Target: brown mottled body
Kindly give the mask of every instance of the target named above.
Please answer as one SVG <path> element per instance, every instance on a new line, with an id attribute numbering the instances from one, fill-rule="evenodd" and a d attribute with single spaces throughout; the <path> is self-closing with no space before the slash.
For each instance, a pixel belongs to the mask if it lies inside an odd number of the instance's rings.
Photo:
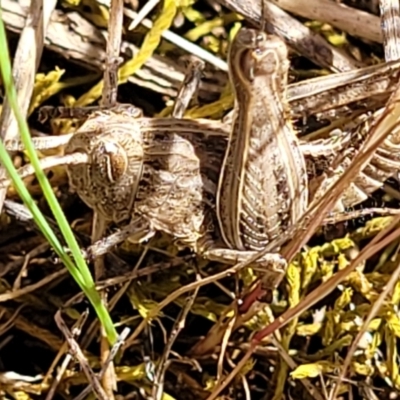
<path id="1" fill-rule="evenodd" d="M 137 224 L 139 234 L 135 236 L 135 241 L 143 241 L 158 231 L 166 232 L 184 246 L 188 246 L 212 259 L 219 259 L 231 262 L 241 261 L 264 247 L 297 221 L 307 205 L 307 177 L 303 156 L 315 159 L 322 153 L 335 154 L 337 145 L 329 143 L 299 144 L 290 122 L 286 91 L 288 66 L 286 46 L 277 38 L 252 30 L 242 29 L 234 41 L 230 54 L 231 76 L 237 99 L 236 116 L 229 139 L 228 127 L 214 121 L 167 118 L 140 118 L 128 111 L 103 111 L 93 114 L 70 140 L 65 149 L 66 155 L 78 152 L 89 155 L 89 163 L 67 166 L 71 184 L 85 203 L 99 213 L 108 221 L 119 223 L 126 221 Z M 400 168 L 398 132 L 393 132 L 377 152 L 370 164 L 356 180 L 342 199 L 344 205 L 351 206 L 363 200 L 367 194 L 379 187 L 386 178 L 395 174 Z M 358 148 L 361 141 L 339 140 L 352 143 L 353 149 L 347 153 L 350 157 Z M 210 235 L 214 242 L 211 249 L 202 246 Z M 217 224 L 220 228 L 226 248 L 219 248 L 220 236 Z M 293 86 L 291 96 L 296 110 L 296 92 Z M 317 90 L 310 98 L 320 98 Z"/>
<path id="2" fill-rule="evenodd" d="M 210 226 L 211 210 L 215 207 L 216 184 L 227 140 L 217 131 L 208 129 L 206 122 L 199 126 L 194 120 L 191 131 L 180 131 L 179 119 L 171 132 L 170 119 L 157 120 L 157 126 L 152 129 L 147 127 L 144 143 L 145 160 L 143 177 L 138 191 L 135 203 L 135 211 L 149 219 L 152 229 L 167 232 L 179 243 L 198 250 L 197 241 L 206 234 L 209 229 L 214 230 Z"/>
<path id="3" fill-rule="evenodd" d="M 129 114 L 110 111 L 92 115 L 72 138 L 66 147 L 65 152 L 86 152 L 90 157 L 89 164 L 73 165 L 67 167 L 71 185 L 86 204 L 97 211 L 108 221 L 119 223 L 124 220 L 138 221 L 138 225 L 148 230 L 145 240 L 156 231 L 164 231 L 187 246 L 197 249 L 197 240 L 203 235 L 205 220 L 215 202 L 216 183 L 226 145 L 226 139 L 220 130 L 207 129 L 207 122 L 176 120 L 171 130 L 171 118 L 154 119 L 133 119 Z"/>
<path id="4" fill-rule="evenodd" d="M 236 112 L 221 175 L 217 200 L 218 219 L 224 240 L 229 247 L 242 250 L 260 250 L 297 221 L 306 208 L 308 200 L 306 167 L 298 140 L 290 121 L 286 90 L 289 65 L 286 46 L 279 38 L 251 29 L 242 29 L 237 34 L 230 48 L 229 63 L 229 70 L 236 97 Z"/>

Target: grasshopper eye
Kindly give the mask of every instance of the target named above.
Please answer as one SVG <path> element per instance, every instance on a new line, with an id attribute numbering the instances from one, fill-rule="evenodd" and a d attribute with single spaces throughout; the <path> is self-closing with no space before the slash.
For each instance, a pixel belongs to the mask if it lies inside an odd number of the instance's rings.
<path id="1" fill-rule="evenodd" d="M 102 142 L 93 150 L 94 160 L 94 164 L 98 170 L 100 177 L 104 178 L 111 183 L 116 183 L 123 177 L 127 170 L 128 166 L 128 160 L 126 152 L 119 144 L 108 141 Z"/>

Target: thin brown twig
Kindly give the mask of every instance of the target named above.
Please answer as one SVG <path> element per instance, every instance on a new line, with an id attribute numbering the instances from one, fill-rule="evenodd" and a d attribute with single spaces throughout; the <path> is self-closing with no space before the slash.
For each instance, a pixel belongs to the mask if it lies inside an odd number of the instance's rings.
<path id="1" fill-rule="evenodd" d="M 31 250 L 25 255 L 22 255 L 18 257 L 17 258 L 1 267 L 0 278 L 1 278 L 10 272 L 19 267 L 23 264 L 26 257 L 27 256 L 28 256 L 32 259 L 49 250 L 50 246 L 48 242 L 44 241 Z"/>
<path id="2" fill-rule="evenodd" d="M 172 117 L 177 118 L 182 118 L 189 105 L 190 102 L 198 90 L 200 83 L 203 70 L 205 66 L 204 62 L 194 57 L 191 57 L 188 63 L 184 81 L 183 81 L 176 98 L 172 112 Z"/>
<path id="3" fill-rule="evenodd" d="M 118 66 L 120 62 L 119 57 L 122 37 L 124 0 L 111 0 L 110 15 L 108 23 L 108 37 L 106 51 L 106 63 L 103 78 L 104 82 L 101 102 L 101 106 L 106 107 L 115 107 L 117 103 L 118 79 Z M 103 387 L 107 395 L 110 400 L 114 399 L 113 391 L 117 391 L 117 385 L 116 376 L 113 363 L 105 364 L 106 360 L 109 358 L 110 348 L 104 329 L 100 326 L 101 336 L 101 345 L 100 343 L 101 359 L 103 365 L 107 365 L 102 380 Z M 107 227 L 107 222 L 96 210 L 93 215 L 92 234 L 92 243 L 96 242 L 103 237 Z M 102 278 L 105 272 L 104 257 L 99 257 L 94 260 L 95 280 L 97 281 Z M 107 293 L 104 290 L 101 294 L 102 301 L 106 304 L 108 303 Z"/>
<path id="4" fill-rule="evenodd" d="M 118 66 L 120 61 L 119 58 L 122 39 L 123 15 L 124 4 L 123 0 L 111 0 L 110 17 L 108 23 L 108 37 L 106 51 L 106 62 L 103 76 L 104 82 L 101 103 L 102 107 L 115 107 L 117 100 L 118 76 Z"/>
<path id="5" fill-rule="evenodd" d="M 100 384 L 98 378 L 91 368 L 87 359 L 84 355 L 80 347 L 76 341 L 73 335 L 64 321 L 59 310 L 55 316 L 55 321 L 57 325 L 60 330 L 64 335 L 69 347 L 71 353 L 78 361 L 84 373 L 88 380 L 95 395 L 101 400 L 110 400 Z"/>
<path id="6" fill-rule="evenodd" d="M 202 287 L 216 281 L 235 274 L 242 270 L 244 268 L 250 265 L 260 257 L 259 253 L 245 262 L 240 263 L 221 272 L 200 279 L 184 286 L 171 293 L 155 307 L 150 310 L 146 318 L 141 321 L 141 322 L 132 334 L 127 340 L 123 348 L 124 349 L 128 348 L 135 340 L 143 330 L 151 319 L 155 318 L 162 309 L 175 300 L 184 294 L 197 288 L 198 287 Z"/>
<path id="7" fill-rule="evenodd" d="M 113 346 L 110 351 L 108 357 L 105 362 L 104 362 L 100 371 L 98 374 L 98 378 L 101 379 L 104 375 L 105 374 L 108 367 L 113 360 L 117 354 L 120 348 L 123 344 L 130 331 L 130 329 L 129 328 L 125 328 L 119 336 L 117 341 Z M 74 400 L 81 400 L 85 398 L 90 392 L 91 388 L 89 385 L 88 387 L 83 390 Z"/>
<path id="8" fill-rule="evenodd" d="M 135 272 L 138 273 L 141 271 L 139 268 L 142 263 L 144 258 L 147 253 L 146 248 L 142 253 L 135 265 L 132 272 L 131 277 L 125 276 L 125 279 L 123 281 L 123 285 L 111 299 L 108 304 L 108 309 L 110 313 L 113 310 L 119 300 L 129 287 L 133 279 L 139 278 L 139 274 L 135 274 Z M 96 330 L 99 326 L 99 322 L 96 318 L 92 323 L 87 330 L 87 333 L 83 342 L 82 343 L 82 347 L 85 348 L 90 345 L 94 338 L 95 338 Z M 96 290 L 100 290 L 100 286 L 96 286 Z M 106 292 L 105 290 L 102 290 L 102 293 Z M 104 289 L 105 286 L 102 286 L 102 289 Z"/>
<path id="9" fill-rule="evenodd" d="M 67 275 L 67 271 L 65 268 L 53 273 L 48 275 L 39 281 L 32 284 L 19 289 L 11 291 L 12 292 L 7 292 L 0 294 L 0 303 L 9 301 L 20 297 L 33 292 L 55 280 L 61 278 L 65 275 Z"/>
<path id="10" fill-rule="evenodd" d="M 179 334 L 184 327 L 187 316 L 191 309 L 196 299 L 198 294 L 199 288 L 195 288 L 191 294 L 185 299 L 185 303 L 173 325 L 169 338 L 158 363 L 158 366 L 155 375 L 153 384 L 152 395 L 155 400 L 161 400 L 163 396 L 164 390 L 164 378 L 169 364 L 168 362 L 168 358 L 174 344 Z M 198 280 L 201 277 L 198 273 L 196 275 Z"/>
<path id="11" fill-rule="evenodd" d="M 53 399 L 54 395 L 59 384 L 69 364 L 72 359 L 72 355 L 67 352 L 68 346 L 66 342 L 64 342 L 62 348 L 58 352 L 51 366 L 48 371 L 44 380 L 45 382 L 49 379 L 52 372 L 62 355 L 66 353 L 64 360 L 61 365 L 57 370 L 57 374 L 52 383 L 46 396 L 45 400 L 49 400 Z M 78 319 L 75 323 L 72 329 L 72 333 L 74 337 L 78 338 L 82 332 L 82 328 L 86 321 L 88 316 L 88 311 L 86 310 L 80 315 Z"/>

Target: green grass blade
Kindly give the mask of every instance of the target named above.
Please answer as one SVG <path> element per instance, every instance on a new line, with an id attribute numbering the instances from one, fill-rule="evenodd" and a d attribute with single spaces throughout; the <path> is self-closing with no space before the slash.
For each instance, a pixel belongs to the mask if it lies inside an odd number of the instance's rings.
<path id="1" fill-rule="evenodd" d="M 89 269 L 82 255 L 78 244 L 66 218 L 46 176 L 41 168 L 39 159 L 31 139 L 27 123 L 19 110 L 15 88 L 13 82 L 5 30 L 0 9 L 0 48 L 3 49 L 0 59 L 0 70 L 7 98 L 16 117 L 22 141 L 35 171 L 36 176 L 51 210 L 75 261 L 75 265 L 60 243 L 32 198 L 18 175 L 4 146 L 0 140 L 0 159 L 7 171 L 19 195 L 32 214 L 35 221 L 46 238 L 92 304 L 95 310 L 111 344 L 114 344 L 117 339 L 117 335 L 110 316 L 96 289 Z"/>

